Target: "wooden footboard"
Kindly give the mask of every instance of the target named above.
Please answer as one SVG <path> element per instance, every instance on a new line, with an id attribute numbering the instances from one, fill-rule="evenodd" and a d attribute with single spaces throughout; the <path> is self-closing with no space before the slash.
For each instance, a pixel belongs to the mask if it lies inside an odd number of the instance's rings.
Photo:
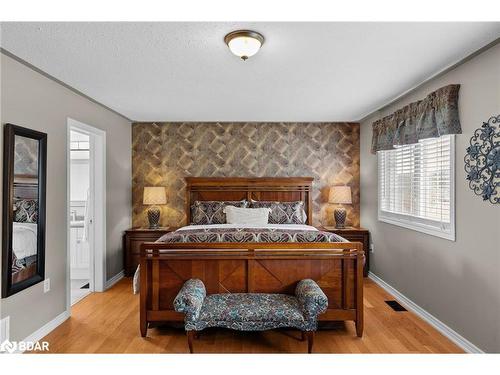
<path id="1" fill-rule="evenodd" d="M 364 256 L 361 242 L 348 242 L 346 243 L 145 243 L 141 244 L 140 299 L 140 329 L 142 337 L 146 336 L 148 323 L 183 321 L 184 315 L 174 312 L 173 301 L 185 281 L 191 278 L 200 278 L 205 285 L 208 293 L 239 293 L 252 292 L 293 294 L 298 281 L 309 278 L 317 282 L 327 296 L 329 301 L 328 310 L 319 317 L 320 321 L 345 321 L 350 320 L 355 322 L 357 335 L 361 338 L 363 330 L 363 266 Z"/>

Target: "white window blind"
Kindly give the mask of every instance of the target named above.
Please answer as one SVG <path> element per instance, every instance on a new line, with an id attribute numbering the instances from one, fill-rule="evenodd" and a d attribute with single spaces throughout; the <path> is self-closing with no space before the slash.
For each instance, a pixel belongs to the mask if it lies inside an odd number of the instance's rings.
<path id="1" fill-rule="evenodd" d="M 378 151 L 379 191 L 379 220 L 452 240 L 455 240 L 454 221 L 454 140 L 453 135 L 436 138 L 422 140 L 415 144 L 401 146 L 393 150 Z"/>

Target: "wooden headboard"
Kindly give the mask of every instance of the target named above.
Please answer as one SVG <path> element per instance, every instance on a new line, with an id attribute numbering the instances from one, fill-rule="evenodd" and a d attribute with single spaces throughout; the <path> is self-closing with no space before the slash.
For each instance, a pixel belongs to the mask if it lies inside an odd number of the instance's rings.
<path id="1" fill-rule="evenodd" d="M 207 201 L 240 200 L 245 199 L 250 200 L 275 201 L 287 202 L 292 201 L 303 201 L 305 210 L 307 214 L 307 219 L 306 224 L 312 225 L 312 177 L 285 177 L 273 178 L 269 177 L 255 178 L 231 177 L 186 177 L 186 208 L 187 222 L 191 223 L 190 212 L 190 208 L 194 201 Z"/>

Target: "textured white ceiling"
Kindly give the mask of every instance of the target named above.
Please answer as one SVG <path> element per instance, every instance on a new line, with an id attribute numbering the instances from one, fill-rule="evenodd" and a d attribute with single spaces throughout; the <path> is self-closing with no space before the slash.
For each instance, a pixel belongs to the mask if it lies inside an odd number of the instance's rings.
<path id="1" fill-rule="evenodd" d="M 352 121 L 357 120 L 434 74 L 487 44 L 500 36 L 500 23 L 2 23 L 1 45 L 6 50 L 109 107 L 134 120 L 145 121 Z M 223 42 L 225 34 L 239 28 L 255 29 L 265 35 L 266 41 L 259 53 L 245 62 L 232 55 Z"/>

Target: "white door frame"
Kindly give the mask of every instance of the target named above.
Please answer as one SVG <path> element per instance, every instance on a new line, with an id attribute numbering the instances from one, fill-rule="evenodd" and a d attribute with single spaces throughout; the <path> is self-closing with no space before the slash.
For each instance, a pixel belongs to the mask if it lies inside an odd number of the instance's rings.
<path id="1" fill-rule="evenodd" d="M 70 150 L 71 132 L 72 130 L 89 135 L 90 141 L 90 160 L 89 164 L 90 176 L 90 190 L 94 192 L 92 212 L 93 212 L 93 221 L 90 227 L 90 234 L 89 239 L 94 243 L 91 247 L 89 266 L 90 264 L 91 285 L 94 291 L 101 292 L 105 290 L 106 282 L 106 133 L 102 130 L 88 125 L 68 117 L 67 122 L 67 145 L 66 149 L 67 159 L 67 195 L 66 199 L 67 237 L 67 262 L 66 269 L 67 273 L 66 277 L 67 311 L 71 311 L 70 251 L 70 202 L 71 198 L 70 193 L 70 176 L 71 154 Z"/>

